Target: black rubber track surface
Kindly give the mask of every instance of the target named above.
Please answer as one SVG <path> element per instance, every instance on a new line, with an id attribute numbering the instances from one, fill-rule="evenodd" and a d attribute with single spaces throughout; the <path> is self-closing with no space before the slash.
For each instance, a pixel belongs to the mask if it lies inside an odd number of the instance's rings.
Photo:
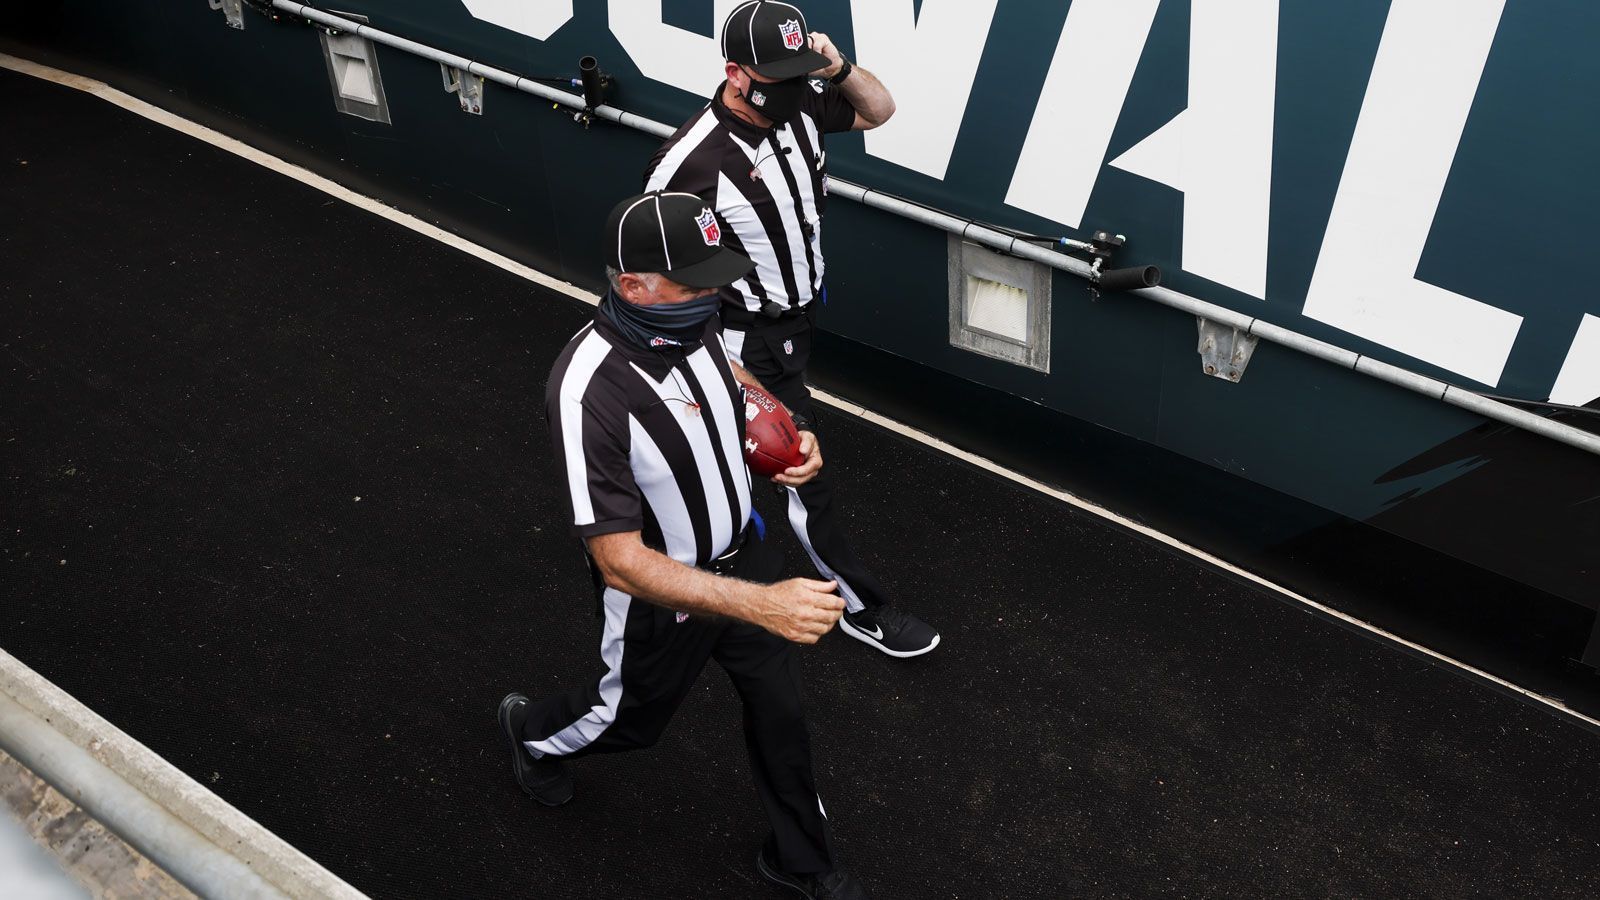
<path id="1" fill-rule="evenodd" d="M 538 807 L 515 790 L 493 712 L 508 688 L 542 694 L 597 670 L 598 630 L 578 553 L 567 533 L 538 400 L 549 363 L 588 309 L 268 171 L 71 90 L 0 72 L 0 455 L 4 472 L 0 645 L 337 873 L 376 897 L 739 898 L 778 896 L 756 880 L 751 860 L 764 826 L 744 762 L 736 697 L 714 667 L 653 751 L 581 761 L 575 802 L 556 811 Z M 803 654 L 820 781 L 848 861 L 883 898 L 1130 896 L 1593 896 L 1600 863 L 1600 776 L 1593 733 L 1327 622 L 1097 520 L 839 414 L 822 428 L 861 550 L 908 606 L 942 628 L 944 645 L 922 660 L 892 661 L 837 633 Z"/>

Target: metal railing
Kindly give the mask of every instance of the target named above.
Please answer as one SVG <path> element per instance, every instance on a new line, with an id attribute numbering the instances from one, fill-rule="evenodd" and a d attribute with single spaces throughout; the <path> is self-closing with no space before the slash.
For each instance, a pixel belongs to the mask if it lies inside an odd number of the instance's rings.
<path id="1" fill-rule="evenodd" d="M 1544 417 L 1447 382 L 1404 369 L 1234 310 L 1159 286 L 1139 286 L 1135 283 L 1105 284 L 1108 289 L 1127 289 L 1130 293 L 1308 355 L 1376 379 L 1470 411 L 1485 418 L 1517 427 L 1600 456 L 1600 436 Z M 584 96 L 556 89 L 536 80 L 456 55 L 292 0 L 270 0 L 273 9 L 439 63 L 565 107 L 662 138 L 670 136 L 676 128 L 609 105 L 589 106 Z M 1088 262 L 1036 245 L 1022 237 L 841 179 L 829 178 L 830 196 L 838 196 L 955 234 L 964 239 L 1102 284 L 1102 272 Z"/>

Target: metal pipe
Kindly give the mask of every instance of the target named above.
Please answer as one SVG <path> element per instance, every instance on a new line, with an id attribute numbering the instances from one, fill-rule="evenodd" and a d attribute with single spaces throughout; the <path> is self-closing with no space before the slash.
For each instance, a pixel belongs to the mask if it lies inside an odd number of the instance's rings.
<path id="1" fill-rule="evenodd" d="M 8 695 L 0 691 L 0 748 L 55 788 L 192 891 L 204 898 L 259 898 L 263 900 L 286 900 L 287 895 L 267 882 L 247 864 L 208 839 L 133 786 Z"/>
<path id="2" fill-rule="evenodd" d="M 599 68 L 597 59 L 590 54 L 580 58 L 579 67 L 581 83 L 586 106 L 590 108 L 597 108 L 604 105 L 605 93 L 602 74 Z"/>
<path id="3" fill-rule="evenodd" d="M 1142 287 L 1127 292 L 1212 321 L 1226 324 L 1272 342 L 1473 412 L 1486 418 L 1510 424 L 1600 456 L 1600 436 L 1569 426 L 1422 375 L 1405 370 L 1223 307 L 1160 287 Z M 962 218 L 897 198 L 842 179 L 830 179 L 830 193 L 955 234 L 1004 253 L 1028 259 L 1094 282 L 1102 279 L 1086 262 Z M 495 82 L 581 112 L 586 106 L 584 98 L 475 62 L 288 0 L 272 0 L 273 7 L 422 57 L 461 68 Z M 662 138 L 672 135 L 676 128 L 608 105 L 589 110 L 594 116 Z M 1142 269 L 1142 283 L 1148 283 L 1149 273 Z M 1063 242 L 1070 247 L 1082 242 Z"/>
<path id="4" fill-rule="evenodd" d="M 1161 276 L 1160 269 L 1152 265 L 1103 270 L 1097 282 L 1102 289 L 1110 291 L 1125 291 L 1142 288 L 1151 288 L 1159 285 Z"/>

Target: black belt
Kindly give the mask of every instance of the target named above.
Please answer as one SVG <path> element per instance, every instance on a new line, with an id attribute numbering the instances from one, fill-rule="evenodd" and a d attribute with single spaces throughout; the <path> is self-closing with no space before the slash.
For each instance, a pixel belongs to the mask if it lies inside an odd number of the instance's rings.
<path id="1" fill-rule="evenodd" d="M 754 531 L 753 527 L 748 524 L 745 529 L 733 546 L 722 555 L 706 563 L 702 568 L 714 574 L 726 576 L 733 573 L 739 562 L 741 552 L 749 542 Z"/>
<path id="2" fill-rule="evenodd" d="M 772 301 L 768 301 L 757 313 L 747 309 L 725 305 L 722 309 L 721 316 L 724 324 L 744 326 L 744 330 L 754 327 L 759 327 L 804 316 L 809 314 L 809 304 L 798 307 L 785 308 Z"/>

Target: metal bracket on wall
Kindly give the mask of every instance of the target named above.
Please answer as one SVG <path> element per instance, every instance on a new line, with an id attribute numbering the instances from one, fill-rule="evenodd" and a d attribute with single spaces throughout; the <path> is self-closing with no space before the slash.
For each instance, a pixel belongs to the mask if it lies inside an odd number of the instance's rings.
<path id="1" fill-rule="evenodd" d="M 464 71 L 458 68 L 440 63 L 445 92 L 457 93 L 462 111 L 476 115 L 482 115 L 484 96 L 484 78 Z"/>
<path id="2" fill-rule="evenodd" d="M 240 30 L 245 29 L 242 10 L 242 0 L 208 0 L 209 7 L 214 10 L 224 10 L 227 26 Z"/>
<path id="3" fill-rule="evenodd" d="M 1213 322 L 1201 317 L 1197 317 L 1199 340 L 1198 350 L 1202 359 L 1203 369 L 1206 374 L 1235 383 L 1239 382 L 1259 341 L 1256 336 L 1245 333 L 1234 327 Z"/>

